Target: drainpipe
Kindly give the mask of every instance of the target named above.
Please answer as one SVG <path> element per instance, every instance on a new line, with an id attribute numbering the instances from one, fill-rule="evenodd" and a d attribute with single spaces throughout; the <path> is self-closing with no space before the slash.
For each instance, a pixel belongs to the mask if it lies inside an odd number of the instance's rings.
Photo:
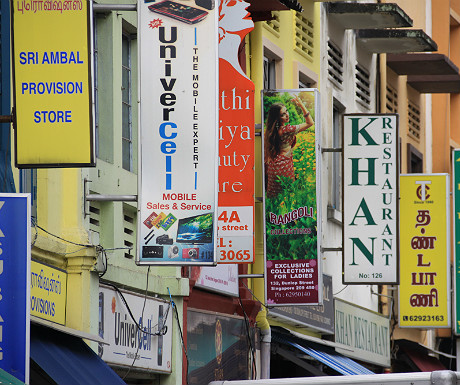
<path id="1" fill-rule="evenodd" d="M 256 326 L 260 329 L 262 338 L 261 341 L 261 368 L 260 379 L 270 379 L 270 363 L 271 341 L 271 331 L 269 323 L 267 319 L 267 313 L 265 308 L 262 308 L 259 312 L 256 317 Z"/>

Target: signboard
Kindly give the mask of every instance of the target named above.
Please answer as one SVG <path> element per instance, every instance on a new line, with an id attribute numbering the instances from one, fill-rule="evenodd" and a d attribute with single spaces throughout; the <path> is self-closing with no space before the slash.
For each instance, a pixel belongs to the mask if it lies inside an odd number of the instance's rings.
<path id="1" fill-rule="evenodd" d="M 8 194 L 0 193 L 0 368 L 27 384 L 29 383 L 29 352 L 30 330 L 30 216 L 30 194 Z"/>
<path id="2" fill-rule="evenodd" d="M 346 114 L 343 121 L 343 254 L 343 284 L 397 284 L 399 280 L 398 220 L 399 216 L 398 195 L 399 188 L 398 115 L 394 114 Z"/>
<path id="3" fill-rule="evenodd" d="M 315 123 L 315 117 L 319 122 L 319 94 L 316 89 L 296 90 L 263 91 L 264 156 L 265 262 L 265 302 L 270 306 L 317 304 L 322 302 L 322 292 L 319 245 L 321 234 L 320 206 L 316 196 L 320 196 L 318 179 L 320 174 L 319 169 L 319 123 Z"/>
<path id="4" fill-rule="evenodd" d="M 268 315 L 270 319 L 280 320 L 286 323 L 298 327 L 302 327 L 327 334 L 334 334 L 334 308 L 332 288 L 332 276 L 323 274 L 323 305 L 297 306 L 281 306 L 272 308 L 268 310 Z"/>
<path id="5" fill-rule="evenodd" d="M 223 294 L 238 297 L 239 293 L 238 270 L 238 265 L 234 264 L 222 264 L 212 267 L 207 267 L 193 266 L 191 269 L 191 278 L 196 281 L 195 287 L 197 287 Z"/>
<path id="6" fill-rule="evenodd" d="M 188 309 L 187 314 L 187 340 L 188 366 L 188 385 L 206 385 L 213 381 L 245 380 L 249 378 L 249 358 L 250 346 L 248 340 L 248 333 L 243 318 L 211 312 L 198 311 Z"/>
<path id="7" fill-rule="evenodd" d="M 408 174 L 401 177 L 401 196 L 400 200 L 401 210 L 400 227 L 405 230 L 401 233 L 401 281 L 399 289 L 399 327 L 434 328 L 450 327 L 450 228 L 449 179 L 448 174 Z"/>
<path id="8" fill-rule="evenodd" d="M 456 335 L 460 335 L 460 296 L 458 291 L 460 290 L 460 150 L 453 150 L 452 156 L 453 162 L 452 166 L 453 174 L 453 197 L 454 211 L 453 217 L 454 239 L 454 261 L 455 259 L 454 268 L 454 283 L 455 287 L 454 292 L 454 311 L 455 323 L 453 328 Z"/>
<path id="9" fill-rule="evenodd" d="M 335 341 L 337 345 L 335 350 L 343 355 L 373 364 L 385 367 L 390 367 L 391 363 L 390 350 L 390 320 L 378 313 L 335 298 Z"/>
<path id="10" fill-rule="evenodd" d="M 149 369 L 156 372 L 171 373 L 172 369 L 171 355 L 172 337 L 173 330 L 172 326 L 173 312 L 168 303 L 160 300 L 129 293 L 122 291 L 124 297 L 129 305 L 132 314 L 136 321 L 134 322 L 121 298 L 120 294 L 110 288 L 99 286 L 99 334 L 108 345 L 100 344 L 98 351 L 99 356 L 108 363 L 130 366 L 137 368 Z M 144 332 L 139 329 L 138 324 Z"/>
<path id="11" fill-rule="evenodd" d="M 95 166 L 94 141 L 94 132 L 92 118 L 92 100 L 90 40 L 90 2 L 86 0 L 44 1 L 19 0 L 11 1 L 13 13 L 13 74 L 14 86 L 16 163 L 17 167 L 74 167 Z"/>
<path id="12" fill-rule="evenodd" d="M 238 59 L 238 53 L 244 37 L 254 28 L 254 24 L 250 18 L 246 9 L 250 4 L 244 1 L 232 2 L 221 0 L 219 8 L 219 139 L 219 194 L 218 239 L 217 250 L 219 263 L 254 263 L 254 137 L 255 133 L 254 112 L 254 84 L 246 75 L 240 66 Z"/>
<path id="13" fill-rule="evenodd" d="M 216 263 L 217 214 L 218 114 L 218 91 L 217 10 L 193 6 L 187 1 L 168 1 L 155 3 L 139 1 L 138 6 L 140 86 L 140 111 L 139 158 L 140 162 L 139 195 L 138 254 L 135 261 L 139 264 L 212 265 Z"/>
<path id="14" fill-rule="evenodd" d="M 30 314 L 65 326 L 66 306 L 67 273 L 62 270 L 31 260 L 31 281 Z"/>

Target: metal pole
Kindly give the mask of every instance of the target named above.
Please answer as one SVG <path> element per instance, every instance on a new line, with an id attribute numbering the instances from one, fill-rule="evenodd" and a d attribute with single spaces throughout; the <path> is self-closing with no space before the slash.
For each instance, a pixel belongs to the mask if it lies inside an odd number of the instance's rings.
<path id="1" fill-rule="evenodd" d="M 88 201 L 132 201 L 137 202 L 137 195 L 107 195 L 93 194 L 89 194 L 84 198 Z"/>

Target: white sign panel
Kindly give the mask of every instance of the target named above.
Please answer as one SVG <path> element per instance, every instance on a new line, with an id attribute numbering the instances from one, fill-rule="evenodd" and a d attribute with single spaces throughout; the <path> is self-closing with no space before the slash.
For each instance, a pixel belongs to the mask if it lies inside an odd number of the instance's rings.
<path id="1" fill-rule="evenodd" d="M 390 356 L 390 323 L 389 319 L 377 313 L 341 300 L 335 298 L 334 302 L 335 306 L 335 341 L 338 346 L 336 351 L 349 357 L 355 358 L 362 361 L 386 367 L 389 367 L 391 363 Z"/>
<path id="2" fill-rule="evenodd" d="M 399 206 L 398 202 L 399 192 L 398 115 L 362 114 L 344 115 L 343 130 L 343 270 L 343 284 L 394 284 L 399 282 L 399 243 L 398 232 Z"/>
<path id="3" fill-rule="evenodd" d="M 119 293 L 108 287 L 99 287 L 99 334 L 108 345 L 99 344 L 99 355 L 105 362 L 130 366 L 137 368 L 150 369 L 157 372 L 171 373 L 172 320 L 174 316 L 173 311 L 167 302 L 150 298 L 145 299 L 143 296 L 122 292 L 136 321 L 132 319 Z M 138 324 L 144 332 L 140 331 Z"/>
<path id="4" fill-rule="evenodd" d="M 234 264 L 220 264 L 214 267 L 192 267 L 192 279 L 196 279 L 196 287 L 207 289 L 216 292 L 233 296 L 239 296 L 238 265 Z"/>
<path id="5" fill-rule="evenodd" d="M 211 265 L 216 263 L 217 208 L 218 122 L 218 86 L 217 11 L 196 6 L 189 1 L 174 1 L 166 0 L 161 2 L 138 2 L 139 25 L 140 101 L 140 155 L 139 216 L 138 237 L 139 252 L 136 260 L 138 264 Z"/>

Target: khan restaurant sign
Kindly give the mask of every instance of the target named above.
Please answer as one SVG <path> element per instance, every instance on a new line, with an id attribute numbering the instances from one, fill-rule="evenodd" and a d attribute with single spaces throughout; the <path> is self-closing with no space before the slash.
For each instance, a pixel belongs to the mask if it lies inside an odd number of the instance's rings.
<path id="1" fill-rule="evenodd" d="M 191 6 L 189 1 L 166 1 L 156 3 L 138 1 L 140 82 L 139 193 L 138 255 L 136 260 L 137 264 L 212 265 L 216 264 L 217 208 L 218 96 L 217 10 Z"/>
<path id="2" fill-rule="evenodd" d="M 390 320 L 380 314 L 338 299 L 334 299 L 335 311 L 335 341 L 337 345 L 336 351 L 350 357 L 366 362 L 385 367 L 389 367 L 391 363 L 390 356 Z"/>
<path id="3" fill-rule="evenodd" d="M 399 327 L 434 328 L 450 327 L 450 216 L 449 178 L 447 174 L 408 174 L 401 177 L 401 214 L 400 227 L 405 230 L 401 234 L 401 281 L 399 289 Z"/>
<path id="4" fill-rule="evenodd" d="M 398 199 L 399 182 L 398 147 L 398 115 L 377 115 L 351 114 L 344 115 L 343 134 L 343 274 L 343 284 L 379 284 L 399 282 L 398 225 L 399 210 Z"/>

